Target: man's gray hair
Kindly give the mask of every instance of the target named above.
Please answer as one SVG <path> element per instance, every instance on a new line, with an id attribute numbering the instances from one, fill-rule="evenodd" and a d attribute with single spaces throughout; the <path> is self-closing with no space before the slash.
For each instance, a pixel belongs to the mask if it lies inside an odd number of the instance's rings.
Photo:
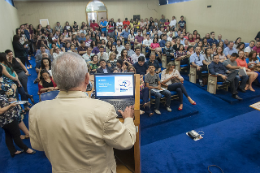
<path id="1" fill-rule="evenodd" d="M 60 55 L 52 62 L 52 73 L 54 80 L 59 88 L 59 89 L 67 91 L 73 88 L 78 87 L 84 82 L 86 74 L 88 73 L 88 70 L 87 65 L 83 58 L 79 55 L 75 53 L 64 53 Z"/>

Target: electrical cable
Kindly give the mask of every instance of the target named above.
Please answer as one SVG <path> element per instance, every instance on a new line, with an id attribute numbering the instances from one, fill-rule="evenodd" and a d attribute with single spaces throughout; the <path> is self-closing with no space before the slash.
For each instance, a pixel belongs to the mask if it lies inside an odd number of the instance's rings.
<path id="1" fill-rule="evenodd" d="M 210 165 L 209 167 L 208 165 L 208 171 L 211 173 L 212 173 L 209 169 L 211 167 L 215 167 L 219 168 L 222 172 L 223 173 L 225 172 L 218 166 L 216 165 Z"/>

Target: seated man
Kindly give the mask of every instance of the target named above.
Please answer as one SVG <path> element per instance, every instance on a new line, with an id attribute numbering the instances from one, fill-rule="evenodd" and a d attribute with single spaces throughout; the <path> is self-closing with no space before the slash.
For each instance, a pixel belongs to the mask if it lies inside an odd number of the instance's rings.
<path id="1" fill-rule="evenodd" d="M 97 69 L 97 73 L 113 73 L 113 70 L 111 68 L 106 65 L 106 61 L 103 59 L 100 60 L 100 65 L 101 67 Z"/>
<path id="2" fill-rule="evenodd" d="M 141 30 L 138 30 L 138 34 L 135 38 L 134 44 L 138 47 L 141 47 L 142 43 L 144 39 L 143 35 L 142 37 L 141 34 Z"/>
<path id="3" fill-rule="evenodd" d="M 142 56 L 146 56 L 143 54 L 141 54 L 141 50 L 140 47 L 136 47 L 135 50 L 135 54 L 131 55 L 131 57 L 133 61 L 133 63 L 136 63 L 137 62 L 139 57 Z"/>
<path id="4" fill-rule="evenodd" d="M 236 53 L 238 53 L 237 49 L 236 49 L 233 47 L 234 45 L 233 41 L 230 41 L 228 45 L 224 50 L 223 52 L 227 58 L 230 58 L 231 54 Z"/>
<path id="5" fill-rule="evenodd" d="M 101 46 L 99 49 L 100 52 L 97 54 L 98 58 L 98 60 L 104 59 L 102 60 L 108 61 L 109 60 L 108 53 L 104 52 L 104 47 Z"/>
<path id="6" fill-rule="evenodd" d="M 91 61 L 91 57 L 95 54 L 93 53 L 92 52 L 92 47 L 87 47 L 87 50 L 85 54 L 82 55 L 84 56 L 82 56 L 85 61 L 87 62 Z"/>
<path id="7" fill-rule="evenodd" d="M 122 45 L 122 42 L 119 38 L 116 43 L 117 43 L 116 47 L 119 54 L 121 54 L 121 51 L 126 48 Z"/>
<path id="8" fill-rule="evenodd" d="M 125 31 L 124 31 L 119 35 L 122 37 L 123 37 L 125 42 L 129 41 L 128 40 L 128 36 L 130 33 L 128 29 L 128 26 L 127 28 L 126 26 Z"/>
<path id="9" fill-rule="evenodd" d="M 80 56 L 81 54 L 81 56 L 86 53 L 87 53 L 87 47 L 85 45 L 85 41 L 81 40 L 80 43 L 80 45 L 77 50 Z"/>
<path id="10" fill-rule="evenodd" d="M 79 39 L 77 39 L 79 43 L 82 41 L 84 41 L 85 43 L 86 39 L 84 32 L 83 32 L 79 35 L 81 36 L 77 38 Z"/>
<path id="11" fill-rule="evenodd" d="M 127 55 L 131 57 L 131 56 L 135 54 L 135 50 L 134 52 L 131 48 L 130 50 L 130 43 L 126 43 L 125 46 L 126 51 L 127 49 Z"/>
<path id="12" fill-rule="evenodd" d="M 149 73 L 145 75 L 145 79 L 146 87 L 148 87 L 150 89 L 151 95 L 155 96 L 155 113 L 160 115 L 162 113 L 159 111 L 160 101 L 163 93 L 164 97 L 165 95 L 166 101 L 166 109 L 169 113 L 170 112 L 172 111 L 170 107 L 171 101 L 171 95 L 170 91 L 166 90 L 167 89 L 162 89 L 161 86 L 159 75 L 155 73 L 155 69 L 154 65 L 150 65 L 149 68 Z"/>
<path id="13" fill-rule="evenodd" d="M 232 72 L 228 71 L 224 65 L 219 61 L 219 57 L 220 56 L 216 55 L 213 57 L 213 61 L 209 64 L 209 73 L 213 75 L 217 75 L 217 81 L 220 82 L 224 82 L 224 85 L 231 83 L 230 84 L 232 95 L 232 97 L 239 100 L 243 100 L 236 94 L 238 94 L 237 90 L 239 82 L 239 78 L 237 78 L 238 70 L 233 70 Z"/>
<path id="14" fill-rule="evenodd" d="M 201 48 L 198 46 L 197 45 L 195 52 L 195 53 L 190 56 L 190 63 L 192 66 L 197 68 L 197 73 L 199 80 L 200 85 L 203 87 L 204 85 L 202 79 L 202 73 L 200 72 L 205 71 L 207 71 L 207 66 L 204 64 L 206 63 L 204 57 L 201 53 Z"/>
<path id="15" fill-rule="evenodd" d="M 260 41 L 259 39 L 256 43 L 256 44 L 253 48 L 253 50 L 257 52 L 258 55 L 260 52 Z"/>
<path id="16" fill-rule="evenodd" d="M 35 56 L 35 59 L 36 63 L 41 61 L 42 57 L 43 52 L 44 53 L 47 53 L 49 59 L 53 60 L 49 50 L 46 49 L 44 45 L 41 45 L 40 50 L 38 50 Z"/>
<path id="17" fill-rule="evenodd" d="M 167 41 L 167 35 L 165 34 L 162 35 L 162 40 L 159 42 L 161 43 L 159 43 L 161 48 L 164 48 Z"/>
<path id="18" fill-rule="evenodd" d="M 148 66 L 145 62 L 145 58 L 144 56 L 140 56 L 138 59 L 138 60 L 139 61 L 132 65 L 135 67 L 137 75 L 138 74 L 143 75 L 147 74 L 148 70 L 147 72 L 148 68 Z"/>
<path id="19" fill-rule="evenodd" d="M 236 53 L 232 53 L 234 54 L 231 54 L 230 58 L 223 62 L 224 66 L 230 71 L 232 72 L 238 70 L 236 69 L 244 68 L 242 67 L 237 66 L 237 64 L 236 60 L 238 56 L 238 54 Z M 239 81 L 241 77 L 241 82 L 239 87 L 235 87 L 237 88 L 243 92 L 246 92 L 245 89 L 246 84 L 248 80 L 248 76 L 247 75 L 243 76 L 240 77 L 238 74 L 237 72 L 236 78 L 235 80 Z"/>
<path id="20" fill-rule="evenodd" d="M 155 71 L 156 73 L 160 73 L 161 72 L 161 68 L 158 60 L 155 59 L 156 55 L 155 57 L 155 53 L 151 53 L 150 55 L 150 59 L 147 61 L 146 62 L 147 66 L 150 67 L 148 66 L 153 65 L 155 67 Z"/>

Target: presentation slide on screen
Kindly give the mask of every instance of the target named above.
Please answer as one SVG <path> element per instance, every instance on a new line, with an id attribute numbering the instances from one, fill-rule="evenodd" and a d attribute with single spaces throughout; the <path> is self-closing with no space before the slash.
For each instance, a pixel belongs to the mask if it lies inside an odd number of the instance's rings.
<path id="1" fill-rule="evenodd" d="M 133 84 L 133 80 L 132 76 L 126 75 L 127 76 L 124 75 L 120 76 L 96 76 L 96 92 L 97 96 L 132 96 L 134 87 Z"/>

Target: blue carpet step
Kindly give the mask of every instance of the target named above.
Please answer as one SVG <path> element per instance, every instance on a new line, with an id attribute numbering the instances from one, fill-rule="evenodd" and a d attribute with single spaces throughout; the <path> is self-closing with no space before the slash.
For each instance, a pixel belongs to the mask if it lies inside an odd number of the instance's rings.
<path id="1" fill-rule="evenodd" d="M 223 172 L 236 173 L 244 173 L 248 172 L 253 173 L 259 173 L 260 169 L 259 165 L 260 161 L 260 152 L 259 148 L 260 144 L 260 138 L 259 134 L 260 130 L 260 111 L 251 111 L 251 112 L 214 124 L 204 127 L 196 129 L 195 130 L 204 132 L 203 139 L 195 142 L 187 136 L 184 132 L 178 135 L 143 146 L 142 146 L 141 151 L 142 173 L 168 173 L 172 172 L 177 173 L 197 173 L 208 172 L 207 169 L 209 165 L 216 165 L 222 168 Z M 209 169 L 213 172 L 222 172 L 213 167 Z M 186 131 L 193 130 L 191 127 Z"/>
<path id="2" fill-rule="evenodd" d="M 161 124 L 170 122 L 176 120 L 191 116 L 196 114 L 199 112 L 196 108 L 196 105 L 192 105 L 189 103 L 184 103 L 182 111 L 178 111 L 179 104 L 180 104 L 178 100 L 172 100 L 171 106 L 172 112 L 168 112 L 162 104 L 161 105 L 160 107 L 161 115 L 154 114 L 154 115 L 150 117 L 146 114 L 141 115 L 140 119 L 141 123 L 141 129 L 149 128 L 157 125 L 161 125 Z"/>

